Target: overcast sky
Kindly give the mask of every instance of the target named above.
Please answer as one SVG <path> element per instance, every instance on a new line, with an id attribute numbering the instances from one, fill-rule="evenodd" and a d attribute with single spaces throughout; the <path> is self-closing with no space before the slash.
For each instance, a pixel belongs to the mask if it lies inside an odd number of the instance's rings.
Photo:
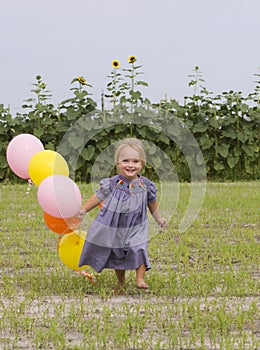
<path id="1" fill-rule="evenodd" d="M 99 102 L 101 92 L 106 89 L 107 77 L 112 69 L 111 63 L 113 59 L 119 59 L 122 68 L 128 68 L 127 56 L 135 55 L 145 74 L 139 78 L 148 82 L 150 87 L 143 89 L 144 95 L 156 103 L 166 95 L 170 98 L 174 98 L 182 102 L 184 96 L 193 92 L 192 88 L 188 88 L 189 76 L 196 65 L 200 66 L 207 89 L 215 94 L 230 90 L 241 91 L 246 95 L 254 90 L 254 73 L 259 73 L 260 61 L 260 0 L 133 0 L 0 0 L 0 102 L 6 106 L 10 104 L 13 113 L 20 109 L 24 99 L 32 97 L 31 88 L 37 74 L 42 76 L 53 96 L 51 100 L 54 105 L 71 96 L 71 80 L 77 76 L 84 76 L 93 87 L 91 91 L 95 100 Z"/>

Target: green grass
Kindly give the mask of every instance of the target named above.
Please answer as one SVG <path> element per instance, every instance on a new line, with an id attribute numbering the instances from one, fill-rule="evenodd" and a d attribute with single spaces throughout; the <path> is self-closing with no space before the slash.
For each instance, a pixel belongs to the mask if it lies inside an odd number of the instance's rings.
<path id="1" fill-rule="evenodd" d="M 189 200 L 190 184 L 180 184 L 180 196 L 175 213 L 169 212 L 171 198 L 160 204 L 162 213 L 171 218 L 167 229 L 160 233 L 151 221 L 151 239 L 149 243 L 149 252 L 152 268 L 145 277 L 150 288 L 148 292 L 137 290 L 135 286 L 135 275 L 133 271 L 127 273 L 127 283 L 124 296 L 114 296 L 113 291 L 116 281 L 113 271 L 105 270 L 100 274 L 95 274 L 97 282 L 92 284 L 63 265 L 57 253 L 57 235 L 45 227 L 42 211 L 37 201 L 36 188 L 32 188 L 30 194 L 26 194 L 27 185 L 0 185 L 0 248 L 1 252 L 0 261 L 0 349 L 57 349 L 61 350 L 114 349 L 259 349 L 259 296 L 260 182 L 245 183 L 208 183 L 205 199 L 199 215 L 191 228 L 182 234 L 178 234 L 178 227 Z M 91 192 L 90 186 L 80 185 L 84 200 Z M 95 217 L 95 211 L 87 216 L 88 223 Z"/>

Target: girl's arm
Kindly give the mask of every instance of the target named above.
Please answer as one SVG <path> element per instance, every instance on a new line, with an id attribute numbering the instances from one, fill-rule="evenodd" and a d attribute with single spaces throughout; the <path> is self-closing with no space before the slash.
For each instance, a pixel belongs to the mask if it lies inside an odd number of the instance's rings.
<path id="1" fill-rule="evenodd" d="M 95 194 L 93 194 L 85 203 L 81 208 L 85 210 L 85 212 L 87 212 L 91 210 L 100 204 L 101 201 L 97 198 Z"/>
<path id="2" fill-rule="evenodd" d="M 160 226 L 161 228 L 165 228 L 167 227 L 167 223 L 165 218 L 161 217 L 161 215 L 158 208 L 158 203 L 157 201 L 153 201 L 148 203 L 148 207 L 153 217 L 157 222 Z"/>
<path id="3" fill-rule="evenodd" d="M 100 200 L 97 198 L 95 194 L 93 194 L 85 203 L 79 211 L 75 216 L 76 217 L 81 220 L 86 213 L 94 208 L 100 204 Z"/>

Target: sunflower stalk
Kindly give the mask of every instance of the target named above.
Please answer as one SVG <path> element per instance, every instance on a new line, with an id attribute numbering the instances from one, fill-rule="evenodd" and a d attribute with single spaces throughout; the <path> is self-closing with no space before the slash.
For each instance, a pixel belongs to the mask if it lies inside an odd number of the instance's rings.
<path id="1" fill-rule="evenodd" d="M 112 79 L 110 81 L 107 85 L 107 89 L 108 93 L 104 96 L 109 98 L 113 106 L 113 110 L 115 108 L 119 99 L 119 103 L 122 104 L 126 103 L 130 105 L 130 112 L 131 116 L 134 112 L 134 107 L 138 106 L 138 102 L 144 103 L 146 101 L 142 96 L 140 91 L 136 90 L 136 85 L 149 86 L 146 82 L 136 80 L 137 75 L 143 73 L 136 71 L 142 67 L 141 65 L 135 65 L 136 60 L 136 56 L 128 56 L 128 63 L 132 66 L 127 69 L 122 69 L 123 72 L 128 72 L 122 77 L 121 73 L 118 69 L 120 66 L 120 62 L 116 60 L 112 60 L 112 65 L 113 69 L 111 73 L 108 77 Z M 131 81 L 123 81 L 125 77 Z"/>
<path id="2" fill-rule="evenodd" d="M 101 102 L 102 114 L 102 118 L 104 124 L 106 122 L 106 118 L 105 105 L 104 98 L 104 94 L 102 91 L 101 98 Z"/>
<path id="3" fill-rule="evenodd" d="M 118 60 L 114 60 L 113 59 L 112 64 L 113 69 L 110 75 L 108 75 L 108 78 L 111 78 L 111 80 L 107 85 L 107 89 L 109 93 L 104 96 L 107 97 L 111 99 L 111 103 L 113 104 L 113 109 L 115 108 L 118 100 L 118 98 L 121 94 L 122 92 L 119 85 L 118 85 L 122 79 L 121 78 L 121 73 L 118 69 L 120 68 L 120 63 Z"/>
<path id="4" fill-rule="evenodd" d="M 113 82 L 113 88 L 112 92 L 113 98 L 113 107 L 115 108 L 117 100 L 116 98 L 117 94 L 117 75 L 115 71 L 113 73 L 114 77 Z"/>
<path id="5" fill-rule="evenodd" d="M 132 116 L 133 111 L 133 107 L 134 101 L 133 97 L 135 82 L 135 69 L 134 62 L 132 62 L 131 80 L 131 112 L 130 110 Z"/>
<path id="6" fill-rule="evenodd" d="M 198 84 L 201 89 L 200 92 L 208 93 L 206 89 L 203 85 L 199 85 L 199 83 L 204 83 L 205 81 L 202 77 L 202 73 L 199 69 L 199 66 L 195 66 L 193 71 L 194 73 L 188 76 L 192 78 L 193 79 L 189 82 L 188 87 L 193 86 L 194 88 L 193 96 L 197 96 L 197 92 L 198 86 Z"/>
<path id="7" fill-rule="evenodd" d="M 135 71 L 137 67 L 136 67 L 134 63 L 136 62 L 136 57 L 134 56 L 129 56 L 128 61 L 131 65 L 131 69 L 129 70 L 128 70 L 130 74 L 131 84 L 130 97 L 131 95 L 130 109 L 130 113 L 132 116 L 133 112 L 133 108 L 137 101 L 136 101 L 134 96 L 135 82 L 135 78 L 136 74 Z"/>

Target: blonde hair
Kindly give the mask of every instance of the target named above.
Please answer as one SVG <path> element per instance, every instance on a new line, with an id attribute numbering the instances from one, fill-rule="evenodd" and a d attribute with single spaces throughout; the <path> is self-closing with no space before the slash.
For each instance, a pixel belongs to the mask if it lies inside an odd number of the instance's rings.
<path id="1" fill-rule="evenodd" d="M 140 158 L 144 165 L 146 162 L 146 157 L 142 142 L 142 141 L 136 138 L 127 138 L 122 140 L 118 143 L 118 145 L 115 153 L 115 157 L 114 159 L 116 165 L 119 161 L 119 155 L 123 148 L 128 147 L 130 147 L 135 150 L 139 154 Z"/>

